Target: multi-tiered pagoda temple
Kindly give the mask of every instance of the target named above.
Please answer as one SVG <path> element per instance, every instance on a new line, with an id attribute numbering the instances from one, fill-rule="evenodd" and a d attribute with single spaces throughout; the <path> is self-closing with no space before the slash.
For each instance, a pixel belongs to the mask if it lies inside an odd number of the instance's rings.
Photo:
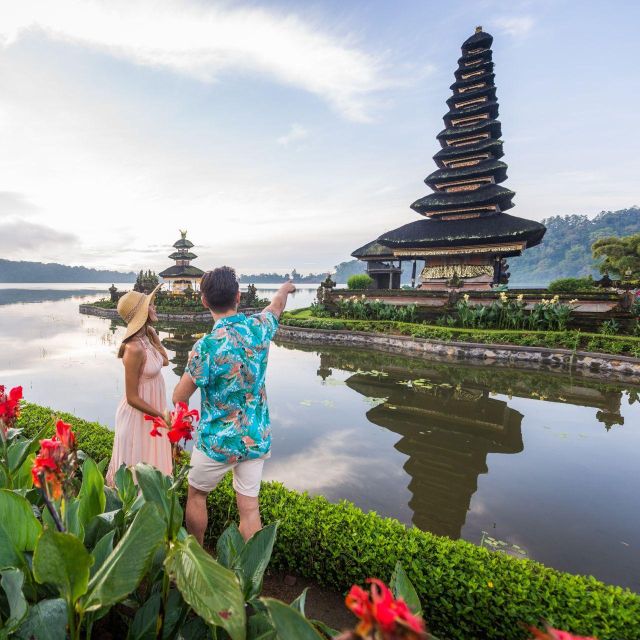
<path id="1" fill-rule="evenodd" d="M 454 82 L 451 86 L 453 94 L 447 101 L 449 110 L 444 117 L 445 128 L 436 136 L 442 149 L 433 156 L 438 168 L 424 180 L 434 192 L 414 202 L 410 207 L 428 219 L 414 222 L 385 233 L 376 240 L 378 244 L 390 248 L 396 260 L 425 260 L 425 266 L 421 274 L 420 287 L 424 289 L 447 289 L 452 286 L 463 286 L 473 289 L 485 289 L 508 280 L 506 258 L 519 255 L 524 249 L 539 244 L 546 230 L 543 224 L 503 213 L 513 207 L 514 192 L 500 185 L 507 179 L 507 165 L 499 159 L 504 155 L 496 94 L 494 67 L 491 48 L 493 37 L 478 27 L 475 33 L 463 43 Z"/>
<path id="2" fill-rule="evenodd" d="M 180 231 L 181 238 L 172 245 L 176 249 L 168 258 L 175 260 L 175 265 L 170 267 L 159 274 L 168 285 L 170 293 L 176 294 L 180 294 L 189 289 L 197 292 L 199 288 L 199 284 L 204 272 L 198 268 L 189 263 L 198 256 L 191 252 L 194 245 L 186 237 L 188 231 Z"/>

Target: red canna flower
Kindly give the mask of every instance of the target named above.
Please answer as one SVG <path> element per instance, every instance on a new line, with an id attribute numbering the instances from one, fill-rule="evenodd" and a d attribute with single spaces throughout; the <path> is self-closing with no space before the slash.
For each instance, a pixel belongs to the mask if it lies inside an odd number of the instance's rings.
<path id="1" fill-rule="evenodd" d="M 65 482 L 73 473 L 77 465 L 76 450 L 76 439 L 70 425 L 59 419 L 56 424 L 56 434 L 50 439 L 40 440 L 40 449 L 34 461 L 32 468 L 32 475 L 34 486 L 45 490 L 52 499 L 57 500 L 62 496 Z"/>
<path id="2" fill-rule="evenodd" d="M 537 640 L 597 640 L 596 638 L 573 635 L 565 631 L 560 630 L 547 626 L 544 631 L 543 631 L 531 626 L 530 630 L 533 634 L 533 638 Z"/>
<path id="3" fill-rule="evenodd" d="M 175 405 L 175 409 L 169 414 L 167 419 L 145 415 L 145 419 L 152 422 L 151 436 L 157 437 L 162 435 L 160 429 L 166 429 L 168 438 L 173 445 L 181 440 L 191 440 L 194 427 L 193 420 L 199 421 L 199 412 L 196 410 L 189 410 L 188 406 L 185 402 L 180 402 Z"/>
<path id="4" fill-rule="evenodd" d="M 23 391 L 21 386 L 15 387 L 10 390 L 8 394 L 6 394 L 4 385 L 0 385 L 0 427 L 4 433 L 15 425 L 15 420 L 19 417 L 20 409 L 20 402 L 23 396 Z"/>
<path id="5" fill-rule="evenodd" d="M 366 581 L 371 585 L 369 593 L 356 585 L 352 587 L 345 601 L 348 608 L 359 618 L 360 622 L 356 628 L 356 634 L 363 638 L 426 638 L 424 621 L 412 613 L 406 603 L 400 598 L 396 599 L 386 585 L 379 579 L 371 578 Z M 380 636 L 377 632 L 381 632 Z"/>

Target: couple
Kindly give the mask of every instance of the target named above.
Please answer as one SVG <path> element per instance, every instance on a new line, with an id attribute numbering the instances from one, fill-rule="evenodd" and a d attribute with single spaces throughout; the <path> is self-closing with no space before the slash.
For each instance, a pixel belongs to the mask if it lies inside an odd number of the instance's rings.
<path id="1" fill-rule="evenodd" d="M 188 479 L 189 486 L 186 519 L 187 530 L 202 544 L 208 520 L 206 502 L 207 496 L 229 470 L 233 470 L 233 481 L 240 518 L 240 532 L 246 540 L 261 528 L 258 499 L 264 460 L 270 456 L 271 433 L 265 389 L 265 377 L 269 345 L 277 330 L 279 317 L 286 306 L 288 295 L 296 290 L 292 282 L 282 285 L 270 304 L 260 313 L 247 317 L 237 311 L 241 298 L 235 271 L 227 266 L 205 273 L 200 284 L 201 301 L 210 311 L 214 320 L 212 331 L 196 342 L 185 372 L 173 393 L 173 403 L 188 401 L 198 387 L 201 393 L 201 419 L 198 426 Z M 150 426 L 143 415 L 163 417 L 166 406 L 165 387 L 161 369 L 169 363 L 167 354 L 152 326 L 157 316 L 153 302 L 157 287 L 149 296 L 131 290 L 118 302 L 118 312 L 127 324 L 127 330 L 118 354 L 123 359 L 125 370 L 125 395 L 116 414 L 114 447 L 106 481 L 112 485 L 115 473 L 122 464 L 132 466 L 140 462 L 152 464 L 169 476 L 172 472 L 171 446 L 167 438 L 155 438 L 150 435 Z"/>

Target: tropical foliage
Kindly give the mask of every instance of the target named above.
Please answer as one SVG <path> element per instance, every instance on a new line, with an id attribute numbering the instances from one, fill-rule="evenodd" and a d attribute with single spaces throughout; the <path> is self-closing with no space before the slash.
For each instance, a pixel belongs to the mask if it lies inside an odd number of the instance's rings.
<path id="1" fill-rule="evenodd" d="M 624 280 L 636 279 L 640 278 L 640 232 L 636 234 L 624 237 L 606 237 L 598 239 L 592 246 L 593 257 L 601 260 L 599 267 L 601 273 L 609 274 Z"/>
<path id="2" fill-rule="evenodd" d="M 334 315 L 338 317 L 357 320 L 390 320 L 406 322 L 414 322 L 416 319 L 416 305 L 395 305 L 384 302 L 379 299 L 370 299 L 363 296 L 353 296 L 347 297 L 339 296 L 336 302 L 336 310 Z"/>
<path id="3" fill-rule="evenodd" d="M 563 278 L 557 279 L 551 282 L 548 287 L 548 291 L 552 293 L 565 293 L 588 292 L 593 292 L 598 290 L 591 275 L 586 277 L 574 278 Z"/>
<path id="4" fill-rule="evenodd" d="M 369 275 L 365 274 L 357 274 L 349 277 L 347 281 L 347 285 L 348 289 L 355 290 L 364 290 L 372 287 L 374 281 Z"/>

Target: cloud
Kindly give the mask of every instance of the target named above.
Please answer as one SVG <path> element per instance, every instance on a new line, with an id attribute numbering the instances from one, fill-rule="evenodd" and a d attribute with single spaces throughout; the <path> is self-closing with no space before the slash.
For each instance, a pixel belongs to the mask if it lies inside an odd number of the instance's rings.
<path id="1" fill-rule="evenodd" d="M 369 120 L 369 95 L 393 84 L 383 76 L 384 67 L 382 60 L 356 47 L 351 38 L 332 35 L 294 15 L 255 7 L 215 6 L 175 0 L 108 0 L 21 0 L 21 3 L 4 3 L 0 9 L 0 45 L 9 46 L 29 33 L 40 32 L 52 39 L 84 46 L 139 65 L 163 68 L 204 82 L 211 82 L 227 71 L 243 71 L 267 75 L 281 83 L 302 89 L 318 96 L 347 118 L 358 121 Z"/>
<path id="2" fill-rule="evenodd" d="M 9 259 L 27 257 L 32 260 L 39 260 L 38 254 L 53 249 L 57 252 L 61 249 L 74 247 L 78 243 L 78 239 L 74 234 L 58 231 L 48 226 L 17 220 L 0 223 L 0 236 L 3 240 L 3 252 L 2 257 Z"/>
<path id="3" fill-rule="evenodd" d="M 534 19 L 530 16 L 499 17 L 494 21 L 497 27 L 505 34 L 515 37 L 515 38 L 524 37 L 531 31 L 535 23 Z"/>
<path id="4" fill-rule="evenodd" d="M 299 141 L 309 137 L 309 131 L 302 126 L 294 122 L 291 126 L 287 134 L 278 138 L 277 140 L 278 144 L 283 145 L 288 145 L 293 142 Z"/>
<path id="5" fill-rule="evenodd" d="M 29 202 L 23 194 L 11 191 L 0 191 L 0 218 L 4 218 L 16 215 L 27 215 L 32 214 L 38 211 L 38 207 Z"/>

